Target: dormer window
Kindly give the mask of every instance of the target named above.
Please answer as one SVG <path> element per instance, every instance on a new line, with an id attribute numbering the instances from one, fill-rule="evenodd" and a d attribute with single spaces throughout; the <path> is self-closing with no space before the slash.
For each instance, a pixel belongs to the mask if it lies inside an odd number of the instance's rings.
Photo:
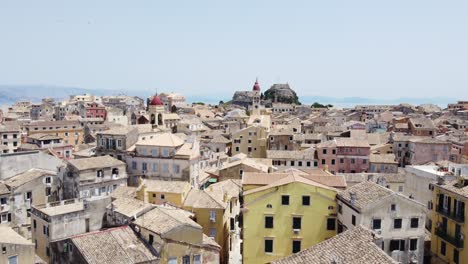
<path id="1" fill-rule="evenodd" d="M 103 170 L 99 170 L 98 169 L 97 174 L 98 179 L 100 177 L 104 177 L 104 173 Z"/>

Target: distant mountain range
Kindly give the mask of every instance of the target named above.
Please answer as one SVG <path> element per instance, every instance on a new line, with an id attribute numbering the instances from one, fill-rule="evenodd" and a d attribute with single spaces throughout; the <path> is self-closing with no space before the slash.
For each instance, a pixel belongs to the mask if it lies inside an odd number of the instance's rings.
<path id="1" fill-rule="evenodd" d="M 100 96 L 125 94 L 127 95 L 138 96 L 142 98 L 152 95 L 155 91 L 143 90 L 132 90 L 134 89 L 122 90 L 90 89 L 71 87 L 40 85 L 0 85 L 0 106 L 4 105 L 8 105 L 20 100 L 28 100 L 34 102 L 40 102 L 42 98 L 51 97 L 57 100 L 62 100 L 67 98 L 71 95 L 83 94 L 88 93 Z M 350 107 L 359 104 L 394 104 L 407 103 L 415 105 L 425 104 L 429 103 L 438 105 L 444 108 L 450 103 L 457 101 L 457 99 L 451 98 L 411 98 L 405 97 L 393 99 L 380 99 L 361 97 L 344 97 L 318 96 L 300 96 L 299 99 L 303 104 L 310 104 L 317 102 L 324 104 L 331 104 L 340 107 Z M 226 95 L 226 93 L 220 94 L 205 95 L 199 94 L 186 94 L 188 102 L 202 102 L 216 104 L 221 100 L 226 102 L 232 99 L 232 94 Z"/>

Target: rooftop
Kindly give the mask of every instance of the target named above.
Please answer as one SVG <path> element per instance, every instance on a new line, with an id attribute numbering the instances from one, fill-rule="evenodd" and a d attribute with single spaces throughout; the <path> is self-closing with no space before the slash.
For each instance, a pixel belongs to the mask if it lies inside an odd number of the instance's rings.
<path id="1" fill-rule="evenodd" d="M 120 227 L 94 232 L 88 233 L 71 238 L 71 239 L 77 250 L 79 250 L 86 262 L 92 264 L 116 264 L 149 263 L 154 263 L 157 259 L 140 239 L 135 234 L 131 228 L 127 226 Z"/>
<path id="2" fill-rule="evenodd" d="M 293 255 L 271 262 L 275 264 L 300 264 L 304 263 L 317 264 L 330 264 L 334 263 L 359 264 L 367 263 L 392 264 L 399 263 L 395 261 L 383 251 L 374 243 L 375 237 L 373 232 L 361 226 L 346 231 L 300 252 Z"/>
<path id="3" fill-rule="evenodd" d="M 0 244 L 9 244 L 24 245 L 33 246 L 34 244 L 13 230 L 12 228 L 5 225 L 0 225 L 0 235 L 1 233 L 0 240 Z"/>
<path id="4" fill-rule="evenodd" d="M 77 169 L 81 171 L 82 170 L 94 169 L 110 167 L 117 166 L 125 166 L 124 162 L 110 156 L 105 155 L 107 156 L 102 156 L 86 158 L 69 160 L 68 163 L 73 166 Z"/>
<path id="5" fill-rule="evenodd" d="M 393 194 L 394 192 L 382 186 L 372 182 L 368 181 L 364 181 L 351 187 L 344 191 L 338 193 L 338 197 L 346 201 L 351 204 L 358 209 L 363 209 L 367 207 L 367 206 Z M 351 194 L 355 196 L 352 202 Z"/>

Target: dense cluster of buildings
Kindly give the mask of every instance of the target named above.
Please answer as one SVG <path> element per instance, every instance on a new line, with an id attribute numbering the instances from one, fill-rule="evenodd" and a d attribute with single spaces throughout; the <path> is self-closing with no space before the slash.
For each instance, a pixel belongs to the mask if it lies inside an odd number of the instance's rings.
<path id="1" fill-rule="evenodd" d="M 298 101 L 288 85 L 276 85 L 266 99 L 257 80 L 251 90 L 236 93 L 233 101 L 216 105 L 188 104 L 183 94 L 163 93 L 147 97 L 76 95 L 58 102 L 46 97 L 39 103 L 17 102 L 0 112 L 0 245 L 2 249 L 0 263 L 168 263 L 172 264 L 231 263 L 468 263 L 468 250 L 463 246 L 468 229 L 464 223 L 468 201 L 468 102 L 460 101 L 443 109 L 433 105 L 362 105 L 346 109 L 289 103 Z"/>

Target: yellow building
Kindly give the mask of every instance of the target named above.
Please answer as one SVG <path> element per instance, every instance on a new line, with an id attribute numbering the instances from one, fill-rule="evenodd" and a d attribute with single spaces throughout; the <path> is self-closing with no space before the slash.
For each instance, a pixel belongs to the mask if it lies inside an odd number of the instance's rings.
<path id="1" fill-rule="evenodd" d="M 336 234 L 336 198 L 337 190 L 295 174 L 287 175 L 265 186 L 252 189 L 244 192 L 243 224 L 243 263 L 267 263 L 277 259 L 285 257 L 332 237 Z"/>
<path id="2" fill-rule="evenodd" d="M 217 199 L 209 194 L 205 190 L 192 189 L 187 196 L 185 202 L 184 200 L 183 208 L 193 213 L 195 222 L 197 222 L 203 229 L 203 233 L 212 238 L 222 247 L 225 248 L 225 226 L 228 221 L 229 217 L 227 213 L 227 196 L 223 200 Z M 220 258 L 224 264 L 225 262 L 226 254 L 225 254 L 224 249 L 220 254 Z"/>
<path id="3" fill-rule="evenodd" d="M 448 181 L 441 180 L 436 184 L 431 184 L 430 187 L 433 191 L 433 209 L 431 245 L 431 250 L 434 255 L 448 263 L 468 263 L 468 250 L 464 248 L 464 238 L 468 233 L 468 228 L 464 222 L 466 218 L 465 205 L 468 201 L 468 179 L 459 176 L 458 180 Z"/>
<path id="4" fill-rule="evenodd" d="M 248 127 L 233 133 L 232 136 L 232 149 L 231 151 L 232 155 L 236 155 L 240 153 L 243 153 L 252 158 L 266 158 L 267 136 L 267 132 L 265 128 L 255 124 Z"/>
<path id="5" fill-rule="evenodd" d="M 142 239 L 156 250 L 160 259 L 160 263 L 168 263 L 172 264 L 185 263 L 192 263 L 196 264 L 207 263 L 219 263 L 219 256 L 220 246 L 212 239 L 203 234 L 202 227 L 190 218 L 194 216 L 189 212 L 172 207 L 159 206 L 137 218 L 134 223 L 137 231 Z"/>
<path id="6" fill-rule="evenodd" d="M 69 144 L 75 147 L 81 145 L 83 142 L 83 137 L 84 131 L 79 121 L 73 120 L 62 120 L 60 121 L 41 121 L 33 122 L 26 126 L 26 129 L 29 136 L 40 133 L 45 134 L 55 135 L 63 139 L 63 144 Z"/>
<path id="7" fill-rule="evenodd" d="M 170 181 L 154 180 L 144 179 L 138 188 L 136 194 L 136 198 L 142 201 L 148 202 L 153 204 L 160 205 L 166 203 L 179 207 L 182 207 L 184 201 L 191 188 L 189 183 L 184 181 Z"/>

